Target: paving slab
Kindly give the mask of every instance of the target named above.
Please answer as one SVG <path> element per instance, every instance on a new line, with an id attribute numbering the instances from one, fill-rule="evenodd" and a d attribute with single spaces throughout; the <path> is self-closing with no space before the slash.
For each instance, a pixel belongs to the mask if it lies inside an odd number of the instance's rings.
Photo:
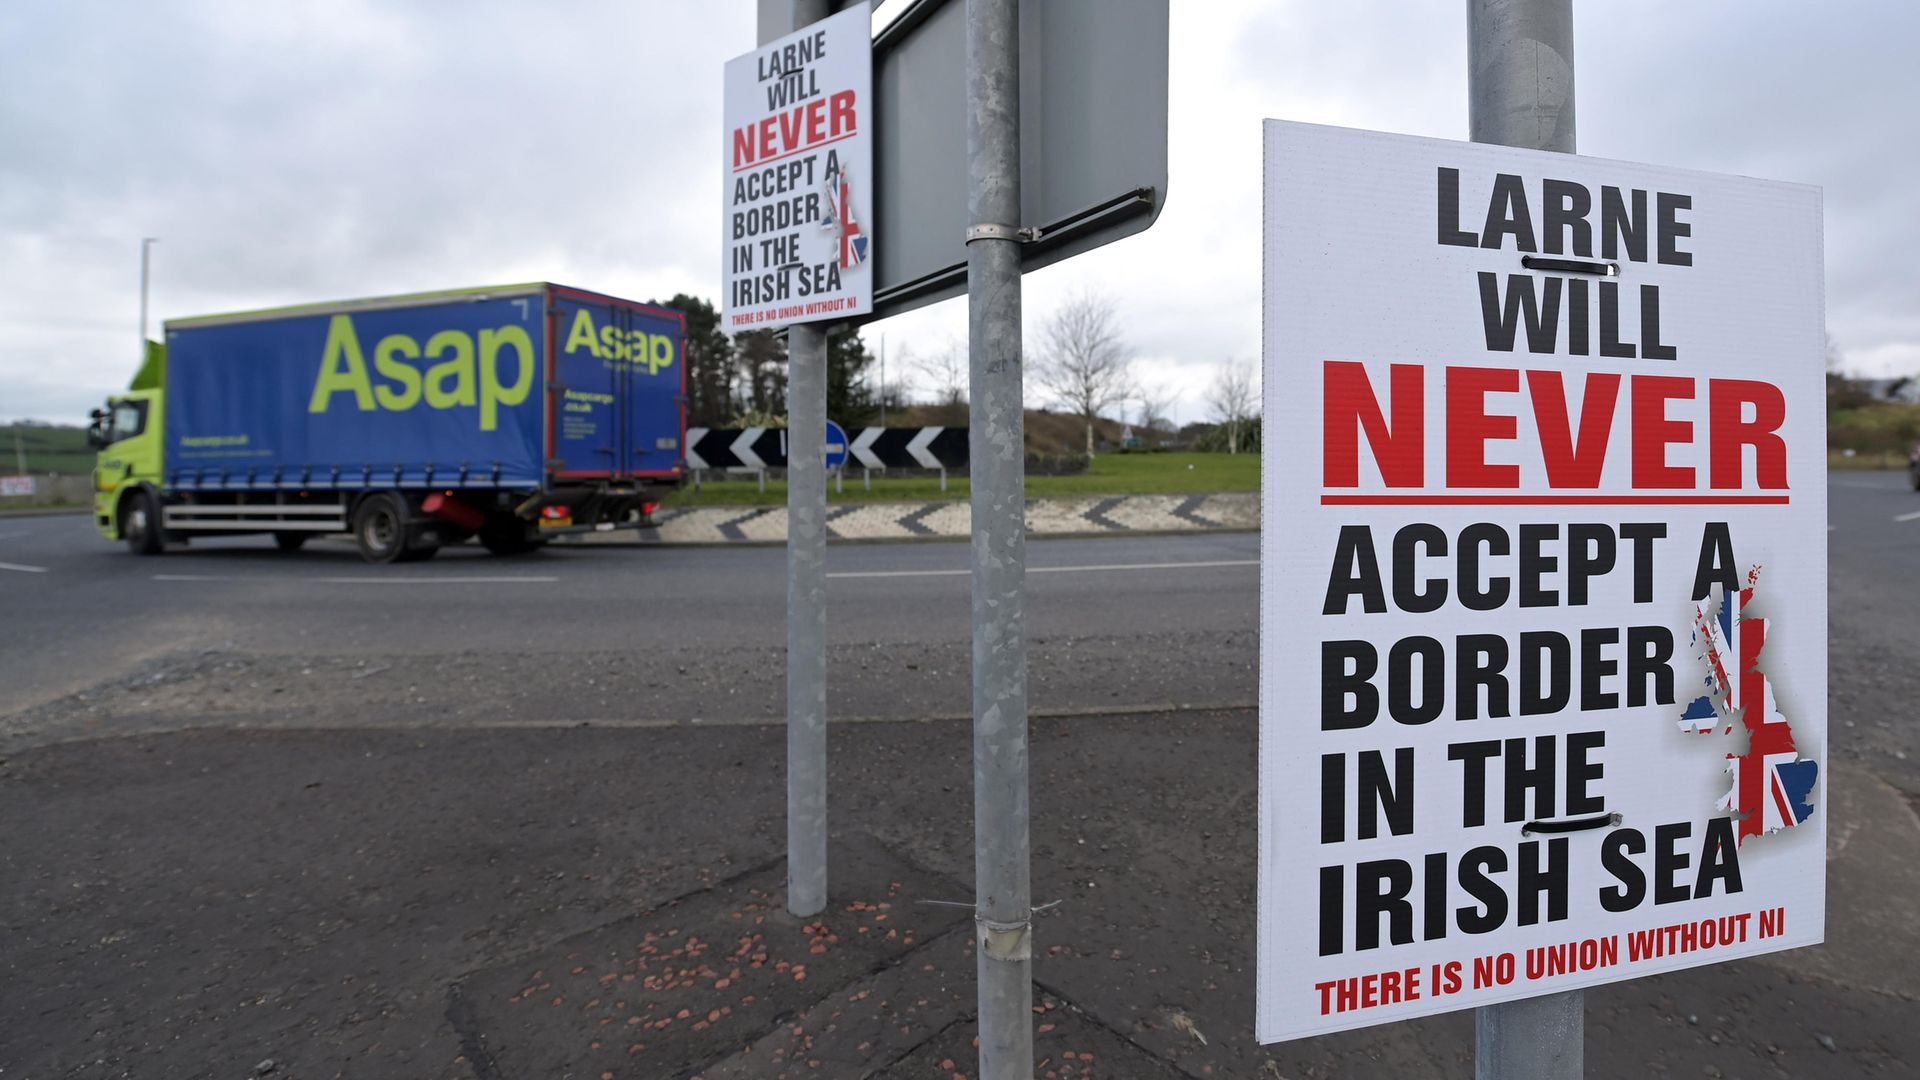
<path id="1" fill-rule="evenodd" d="M 782 1024 L 734 1054 L 699 1070 L 698 1080 L 791 1080 L 877 1076 L 904 1059 L 924 1057 L 924 1046 L 959 1028 L 972 1032 L 974 942 L 967 929 L 955 927 L 879 971 L 840 988 L 807 1011 Z"/>
<path id="2" fill-rule="evenodd" d="M 1038 992 L 1034 1009 L 1034 1080 L 1179 1080 L 1183 1075 L 1116 1032 L 1106 1028 L 1056 996 Z M 875 1075 L 881 1080 L 970 1080 L 977 1075 L 978 1054 L 974 1015 L 970 1014 L 915 1050 L 910 1056 Z"/>
<path id="3" fill-rule="evenodd" d="M 837 1063 L 822 1076 L 852 1075 L 839 1068 L 902 1055 L 953 1019 L 951 1006 L 931 1011 L 932 998 L 918 989 L 933 969 L 915 959 L 926 942 L 967 921 L 965 910 L 920 902 L 964 895 L 957 885 L 903 862 L 870 842 L 843 843 L 832 857 L 833 903 L 819 915 L 795 918 L 784 909 L 784 864 L 777 861 L 637 916 L 608 925 L 462 978 L 452 990 L 450 1012 L 479 1077 L 723 1076 L 769 1078 L 796 1057 Z"/>

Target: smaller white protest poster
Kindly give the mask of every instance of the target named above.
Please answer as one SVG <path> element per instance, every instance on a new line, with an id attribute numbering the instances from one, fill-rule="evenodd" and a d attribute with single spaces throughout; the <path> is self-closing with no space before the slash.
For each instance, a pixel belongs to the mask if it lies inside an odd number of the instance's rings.
<path id="1" fill-rule="evenodd" d="M 1820 191 L 1811 187 L 1574 156 L 1272 121 L 1266 124 L 1258 1038 L 1270 1042 L 1545 994 L 1816 943 L 1824 938 L 1827 729 L 1824 325 Z"/>
<path id="2" fill-rule="evenodd" d="M 724 78 L 724 327 L 730 332 L 866 316 L 871 306 L 873 271 L 871 136 L 871 13 L 862 3 L 726 63 Z"/>

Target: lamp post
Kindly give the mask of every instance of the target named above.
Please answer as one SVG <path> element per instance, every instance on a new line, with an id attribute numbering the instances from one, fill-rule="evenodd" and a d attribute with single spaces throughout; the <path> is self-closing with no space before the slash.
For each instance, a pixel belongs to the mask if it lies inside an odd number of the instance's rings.
<path id="1" fill-rule="evenodd" d="M 150 248 L 158 242 L 158 238 L 144 237 L 141 242 L 140 314 L 139 321 L 140 348 L 136 363 L 145 364 L 148 339 L 148 301 L 150 274 Z"/>

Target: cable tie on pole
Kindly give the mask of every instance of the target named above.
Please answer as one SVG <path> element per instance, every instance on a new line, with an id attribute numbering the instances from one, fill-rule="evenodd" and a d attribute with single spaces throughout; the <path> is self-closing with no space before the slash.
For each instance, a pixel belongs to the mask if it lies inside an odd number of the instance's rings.
<path id="1" fill-rule="evenodd" d="M 982 950 L 987 958 L 1007 962 L 1023 962 L 1031 959 L 1031 918 L 1012 922 L 999 922 L 976 916 Z"/>
<path id="2" fill-rule="evenodd" d="M 1522 266 L 1528 269 L 1564 273 L 1570 273 L 1606 277 L 1617 277 L 1621 275 L 1618 262 L 1611 262 L 1550 258 L 1531 255 L 1521 257 Z"/>

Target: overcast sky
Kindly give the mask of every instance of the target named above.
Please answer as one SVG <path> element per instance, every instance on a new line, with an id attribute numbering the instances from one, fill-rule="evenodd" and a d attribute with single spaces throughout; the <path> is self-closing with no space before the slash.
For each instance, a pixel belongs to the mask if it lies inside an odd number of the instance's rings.
<path id="1" fill-rule="evenodd" d="M 153 331 L 164 318 L 309 301 L 545 278 L 643 300 L 682 291 L 719 298 L 722 62 L 754 44 L 753 0 L 610 0 L 534 6 L 521 0 L 170 0 L 7 0 L 0 14 L 0 415 L 74 422 L 128 380 L 136 363 L 139 237 L 154 236 Z M 1920 215 L 1917 211 L 1920 4 L 1880 2 L 1578 0 L 1575 47 L 1579 149 L 1585 154 L 1817 184 L 1826 189 L 1827 320 L 1852 369 L 1867 374 L 1920 374 Z M 1449 138 L 1466 137 L 1465 4 L 1459 0 L 1173 0 L 1170 192 L 1164 213 L 1150 232 L 1027 277 L 1028 330 L 1072 289 L 1095 288 L 1118 303 L 1144 380 L 1180 389 L 1180 420 L 1200 418 L 1202 389 L 1219 361 L 1259 355 L 1260 118 L 1275 117 Z M 868 327 L 894 357 L 964 335 L 964 301 L 953 301 Z"/>

